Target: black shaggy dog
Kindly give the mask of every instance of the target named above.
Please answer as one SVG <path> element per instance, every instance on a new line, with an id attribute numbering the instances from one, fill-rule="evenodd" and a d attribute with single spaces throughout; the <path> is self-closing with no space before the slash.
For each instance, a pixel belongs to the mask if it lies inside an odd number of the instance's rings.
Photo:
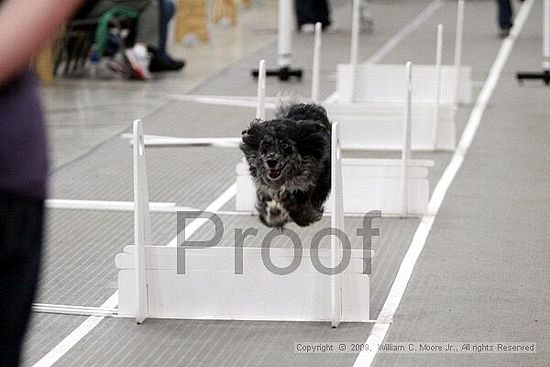
<path id="1" fill-rule="evenodd" d="M 331 176 L 331 125 L 324 108 L 314 104 L 304 104 L 300 103 L 281 108 L 273 120 L 266 121 L 254 120 L 247 130 L 243 131 L 241 148 L 249 166 L 249 171 L 255 182 L 257 197 L 256 207 L 261 221 L 267 226 L 281 228 L 291 220 L 300 226 L 307 226 L 321 219 L 323 212 L 323 206 L 330 192 Z"/>

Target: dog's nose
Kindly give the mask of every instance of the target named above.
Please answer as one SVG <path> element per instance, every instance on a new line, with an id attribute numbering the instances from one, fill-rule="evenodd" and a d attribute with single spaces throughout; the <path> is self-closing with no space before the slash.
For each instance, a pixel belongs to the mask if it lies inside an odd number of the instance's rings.
<path id="1" fill-rule="evenodd" d="M 271 207 L 269 210 L 270 215 L 273 216 L 279 216 L 281 213 L 281 209 L 277 207 Z"/>
<path id="2" fill-rule="evenodd" d="M 272 159 L 268 159 L 266 162 L 269 168 L 275 168 L 277 164 L 277 160 Z"/>

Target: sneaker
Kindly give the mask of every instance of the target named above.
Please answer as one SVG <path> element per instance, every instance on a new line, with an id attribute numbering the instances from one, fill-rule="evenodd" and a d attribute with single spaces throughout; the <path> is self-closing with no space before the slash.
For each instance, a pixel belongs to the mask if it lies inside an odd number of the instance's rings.
<path id="1" fill-rule="evenodd" d="M 300 32 L 304 33 L 305 34 L 313 34 L 315 31 L 315 25 L 311 23 L 307 23 L 300 26 Z"/>
<path id="2" fill-rule="evenodd" d="M 503 39 L 508 37 L 510 34 L 510 29 L 504 29 L 499 32 L 499 37 Z"/>
<path id="3" fill-rule="evenodd" d="M 149 72 L 148 67 L 149 61 L 147 55 L 147 50 L 145 46 L 140 44 L 136 44 L 133 48 L 124 50 L 124 54 L 134 73 L 134 77 L 137 79 L 144 80 L 151 79 L 151 76 Z"/>
<path id="4" fill-rule="evenodd" d="M 152 72 L 173 71 L 177 71 L 181 69 L 185 66 L 185 61 L 181 60 L 173 59 L 168 56 L 164 57 L 159 57 L 157 56 L 152 59 L 149 65 L 149 71 Z"/>

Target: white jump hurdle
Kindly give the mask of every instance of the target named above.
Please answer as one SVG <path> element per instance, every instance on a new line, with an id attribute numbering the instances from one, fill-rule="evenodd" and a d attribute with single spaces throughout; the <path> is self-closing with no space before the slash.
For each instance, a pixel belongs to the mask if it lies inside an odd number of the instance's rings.
<path id="1" fill-rule="evenodd" d="M 403 102 L 400 92 L 406 83 L 400 64 L 359 64 L 358 59 L 359 39 L 360 29 L 358 12 L 360 1 L 354 0 L 351 43 L 350 63 L 337 65 L 337 100 L 341 102 Z M 471 103 L 472 99 L 471 68 L 461 64 L 462 45 L 464 14 L 464 0 L 459 0 L 458 4 L 455 49 L 454 65 L 442 65 L 442 77 L 441 81 L 443 93 L 441 102 L 444 104 Z M 433 103 L 437 81 L 437 65 L 422 65 L 416 64 L 413 85 L 416 91 L 413 97 L 413 103 L 420 102 L 426 102 Z M 438 44 L 438 54 L 442 44 Z"/>
<path id="2" fill-rule="evenodd" d="M 399 128 L 391 132 L 396 134 L 397 144 L 403 150 L 401 159 L 342 159 L 343 181 L 343 208 L 345 213 L 364 213 L 374 210 L 380 210 L 384 216 L 396 216 L 421 215 L 426 213 L 428 209 L 429 193 L 429 183 L 428 178 L 429 168 L 433 166 L 433 160 L 414 160 L 410 158 L 411 145 L 413 129 L 412 120 L 412 88 L 413 76 L 411 63 L 407 63 L 404 69 L 408 82 L 401 93 L 406 101 L 405 105 L 401 107 L 401 116 Z M 253 211 L 256 197 L 254 184 L 250 176 L 246 163 L 242 162 L 236 166 L 237 180 L 236 211 Z M 367 136 L 371 133 L 361 124 L 356 125 L 350 122 L 341 124 L 341 145 L 345 148 L 365 149 L 365 145 L 355 143 L 358 136 Z M 333 194 L 328 202 L 332 203 Z"/>
<path id="3" fill-rule="evenodd" d="M 421 215 L 426 213 L 429 199 L 429 183 L 428 178 L 429 168 L 433 166 L 433 161 L 405 159 L 403 155 L 401 159 L 343 159 L 344 210 L 348 214 L 364 213 L 374 210 L 380 210 L 384 216 L 396 216 Z M 145 135 L 145 146 L 187 146 L 202 145 L 220 147 L 238 147 L 241 138 L 188 138 Z M 418 127 L 412 124 L 414 112 L 409 102 L 401 106 L 399 126 L 392 125 L 393 130 L 386 128 L 397 146 L 404 152 L 411 151 L 411 142 Z M 237 184 L 236 211 L 254 212 L 255 190 L 246 165 L 242 163 L 236 166 Z M 357 142 L 357 137 L 364 137 L 366 141 L 372 132 L 366 129 L 365 124 L 344 123 L 341 130 L 342 144 L 343 149 L 365 150 L 365 145 Z M 258 79 L 258 94 L 256 98 L 256 116 L 265 116 L 265 78 L 261 72 Z M 410 67 L 404 69 L 408 82 L 401 93 L 406 101 L 412 101 L 412 75 Z M 317 27 L 317 35 L 315 49 L 320 49 L 320 27 Z M 412 137 L 405 143 L 403 132 Z M 315 52 L 317 58 L 316 65 L 320 64 L 319 53 Z M 261 61 L 259 69 L 265 70 L 265 64 Z M 252 97 L 246 100 L 252 108 Z M 316 94 L 315 88 L 312 87 L 312 95 Z M 405 204 L 408 211 L 401 210 Z M 406 189 L 402 183 L 406 182 Z M 403 169 L 405 162 L 407 168 Z"/>
<path id="4" fill-rule="evenodd" d="M 361 147 L 374 150 L 400 150 L 401 112 L 405 101 L 401 92 L 407 81 L 402 65 L 386 64 L 358 64 L 359 34 L 360 28 L 358 20 L 359 0 L 354 2 L 352 29 L 350 63 L 337 65 L 337 90 L 334 97 L 326 105 L 327 110 L 333 119 L 352 125 L 345 147 L 354 149 Z M 471 68 L 461 65 L 462 39 L 464 1 L 460 0 L 457 15 L 457 36 L 455 48 L 455 65 L 441 65 L 442 38 L 443 26 L 439 25 L 437 31 L 436 61 L 434 65 L 416 65 L 413 82 L 412 143 L 412 150 L 453 150 L 456 144 L 455 117 L 457 103 L 471 103 L 472 97 Z"/>
<path id="5" fill-rule="evenodd" d="M 318 256 L 314 257 L 306 250 L 302 261 L 296 270 L 286 275 L 276 275 L 263 264 L 261 247 L 242 247 L 242 274 L 235 274 L 235 247 L 227 244 L 206 249 L 186 249 L 185 274 L 177 274 L 178 251 L 177 247 L 150 246 L 151 231 L 149 217 L 147 179 L 145 163 L 145 147 L 141 121 L 134 122 L 135 245 L 126 247 L 116 258 L 116 265 L 119 270 L 118 284 L 119 296 L 119 316 L 135 317 L 139 324 L 147 317 L 164 318 L 304 321 L 330 321 L 335 328 L 341 321 L 360 322 L 369 322 L 369 276 L 363 273 L 364 265 L 363 250 L 350 250 L 350 264 L 341 274 L 331 275 L 322 274 L 314 267 L 313 262 L 335 267 L 342 255 L 342 248 L 333 236 L 330 250 L 320 250 Z M 342 198 L 342 160 L 340 140 L 340 125 L 336 122 L 333 126 L 332 145 L 332 182 L 335 199 L 331 205 L 331 226 L 344 232 L 344 216 Z M 275 247 L 270 250 L 272 264 L 289 264 L 296 258 L 295 249 L 279 248 Z"/>

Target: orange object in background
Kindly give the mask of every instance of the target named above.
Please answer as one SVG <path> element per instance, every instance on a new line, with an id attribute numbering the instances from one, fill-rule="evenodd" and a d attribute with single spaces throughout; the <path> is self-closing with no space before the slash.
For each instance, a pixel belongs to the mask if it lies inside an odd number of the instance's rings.
<path id="1" fill-rule="evenodd" d="M 179 4 L 176 16 L 175 39 L 179 42 L 186 36 L 190 34 L 194 34 L 203 42 L 208 41 L 209 37 L 206 22 L 207 19 L 206 14 L 206 8 L 203 0 L 179 0 Z"/>

